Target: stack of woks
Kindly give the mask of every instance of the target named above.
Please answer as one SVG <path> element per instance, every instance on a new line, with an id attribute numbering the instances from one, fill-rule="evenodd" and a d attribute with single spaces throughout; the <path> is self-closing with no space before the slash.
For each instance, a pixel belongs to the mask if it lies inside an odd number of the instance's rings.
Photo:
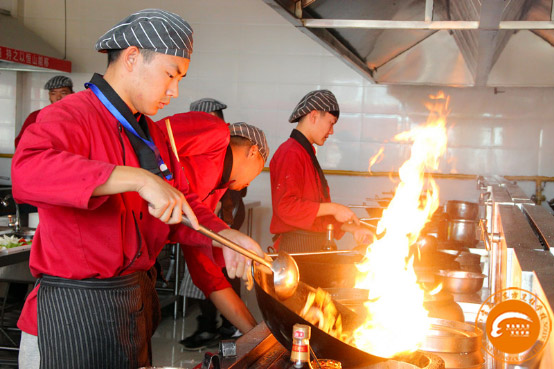
<path id="1" fill-rule="evenodd" d="M 431 353 L 440 357 L 444 360 L 446 369 L 474 369 L 481 368 L 484 362 L 484 358 L 481 350 L 482 332 L 479 328 L 471 324 L 439 319 L 431 319 L 431 327 L 427 334 L 425 341 L 420 350 Z"/>

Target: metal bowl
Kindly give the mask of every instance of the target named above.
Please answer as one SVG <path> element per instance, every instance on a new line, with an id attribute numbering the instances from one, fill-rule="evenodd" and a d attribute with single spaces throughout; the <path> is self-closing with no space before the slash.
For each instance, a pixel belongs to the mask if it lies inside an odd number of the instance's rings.
<path id="1" fill-rule="evenodd" d="M 450 219 L 448 222 L 448 232 L 447 239 L 451 241 L 456 241 L 460 242 L 466 246 L 471 247 L 475 246 L 478 242 L 477 235 L 477 230 L 478 224 L 475 220 L 455 219 Z"/>
<path id="2" fill-rule="evenodd" d="M 475 203 L 463 201 L 451 200 L 446 203 L 445 210 L 446 213 L 450 219 L 478 220 L 479 208 L 479 204 Z"/>
<path id="3" fill-rule="evenodd" d="M 456 271 L 440 270 L 437 274 L 442 282 L 444 289 L 450 292 L 458 294 L 467 294 L 477 292 L 482 288 L 485 276 L 485 274 L 466 271 Z"/>

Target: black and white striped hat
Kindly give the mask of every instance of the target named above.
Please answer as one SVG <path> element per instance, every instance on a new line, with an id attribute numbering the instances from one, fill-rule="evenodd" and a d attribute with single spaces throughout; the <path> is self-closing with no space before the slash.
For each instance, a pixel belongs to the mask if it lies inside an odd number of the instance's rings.
<path id="1" fill-rule="evenodd" d="M 212 98 L 203 98 L 198 100 L 194 101 L 190 104 L 190 111 L 194 111 L 210 113 L 219 110 L 227 109 L 227 105 L 219 101 Z"/>
<path id="2" fill-rule="evenodd" d="M 238 136 L 246 138 L 250 140 L 254 144 L 258 146 L 258 150 L 265 162 L 266 162 L 269 154 L 269 149 L 265 134 L 262 130 L 258 128 L 243 122 L 237 122 L 229 125 L 230 133 L 231 137 L 234 136 Z"/>
<path id="3" fill-rule="evenodd" d="M 46 90 L 50 90 L 60 88 L 67 87 L 71 89 L 73 88 L 73 84 L 72 80 L 68 77 L 62 75 L 58 75 L 53 77 L 48 80 L 44 86 L 45 91 Z"/>
<path id="4" fill-rule="evenodd" d="M 97 51 L 104 52 L 108 50 L 121 49 L 125 49 L 131 46 L 135 46 L 141 49 L 148 49 L 161 53 L 190 59 L 193 49 L 192 27 L 178 15 L 170 12 L 158 9 L 145 9 L 132 14 L 121 21 L 99 38 L 95 46 Z"/>
<path id="5" fill-rule="evenodd" d="M 314 110 L 318 111 L 329 112 L 338 118 L 340 111 L 338 103 L 334 94 L 328 90 L 316 90 L 310 92 L 303 97 L 294 109 L 288 121 L 292 123 L 299 121 L 304 116 Z"/>

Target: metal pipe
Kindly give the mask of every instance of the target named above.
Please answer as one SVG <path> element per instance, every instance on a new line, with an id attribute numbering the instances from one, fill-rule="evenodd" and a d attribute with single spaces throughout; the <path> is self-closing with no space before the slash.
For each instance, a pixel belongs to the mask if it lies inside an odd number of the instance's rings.
<path id="1" fill-rule="evenodd" d="M 504 30 L 550 30 L 554 29 L 554 21 L 501 21 L 499 25 L 499 29 Z"/>
<path id="2" fill-rule="evenodd" d="M 426 0 L 425 9 L 425 22 L 431 22 L 433 19 L 433 7 L 434 5 L 433 0 Z"/>
<path id="3" fill-rule="evenodd" d="M 503 177 L 508 180 L 518 182 L 527 181 L 536 183 L 536 192 L 535 194 L 537 201 L 538 206 L 545 200 L 542 187 L 545 182 L 554 182 L 554 177 L 540 176 L 528 176 L 508 175 Z M 384 177 L 395 178 L 399 177 L 398 172 L 380 172 L 358 171 L 334 170 L 323 170 L 324 174 L 329 175 L 346 176 L 369 177 Z M 468 180 L 476 180 L 480 176 L 471 174 L 431 173 L 425 173 L 425 176 L 431 176 L 436 179 L 445 179 Z M 263 171 L 269 171 L 269 168 L 265 167 Z"/>
<path id="4" fill-rule="evenodd" d="M 304 26 L 308 28 L 354 28 L 377 29 L 423 29 L 438 30 L 443 29 L 447 30 L 452 29 L 476 29 L 480 26 L 478 21 L 406 21 L 380 20 L 357 20 L 335 19 L 301 19 Z"/>
<path id="5" fill-rule="evenodd" d="M 476 21 L 437 21 L 427 20 L 428 15 L 426 10 L 425 21 L 407 21 L 385 20 L 344 19 L 313 19 L 311 18 L 301 19 L 302 24 L 308 28 L 352 28 L 375 29 L 416 29 L 439 30 L 470 29 L 513 30 L 549 30 L 554 29 L 554 21 L 500 21 L 498 27 L 485 28 Z"/>

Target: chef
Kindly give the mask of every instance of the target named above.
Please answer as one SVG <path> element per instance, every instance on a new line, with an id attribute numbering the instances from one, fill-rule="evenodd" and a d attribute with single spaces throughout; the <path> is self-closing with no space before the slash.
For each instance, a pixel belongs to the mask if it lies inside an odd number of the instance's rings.
<path id="1" fill-rule="evenodd" d="M 215 210 L 219 201 L 228 189 L 239 190 L 246 188 L 253 179 L 262 171 L 269 151 L 265 135 L 259 128 L 242 122 L 227 125 L 222 119 L 204 112 L 191 111 L 166 118 L 156 122 L 169 138 L 166 121 L 169 120 L 179 158 L 189 181 L 190 187 L 210 209 Z M 255 326 L 256 322 L 246 306 L 232 287 L 222 271 L 224 265 L 220 249 L 213 249 L 213 255 L 206 254 L 205 250 L 184 246 L 183 250 L 192 281 L 213 304 L 207 301 L 201 305 L 201 313 L 198 319 L 198 327 L 194 334 L 181 341 L 186 349 L 195 350 L 204 348 L 216 342 L 219 337 L 216 327 L 216 308 L 244 334 Z M 205 108 L 217 108 L 224 104 L 211 102 Z M 191 109 L 198 109 L 202 106 L 191 106 Z"/>
<path id="2" fill-rule="evenodd" d="M 191 102 L 189 109 L 192 113 L 193 111 L 198 112 L 205 112 L 215 116 L 219 118 L 224 121 L 225 121 L 223 110 L 227 108 L 227 105 L 213 98 L 202 98 Z"/>
<path id="3" fill-rule="evenodd" d="M 183 213 L 196 228 L 199 222 L 225 237 L 262 255 L 259 245 L 245 235 L 230 229 L 190 192 L 184 172 L 166 142 L 163 134 L 146 115 L 154 115 L 178 95 L 178 83 L 187 73 L 192 51 L 192 28 L 179 15 L 156 9 L 146 9 L 130 15 L 101 36 L 96 45 L 96 50 L 108 53 L 108 66 L 104 76 L 97 74 L 86 84 L 87 88 L 43 109 L 36 124 L 30 126 L 20 143 L 12 162 L 13 191 L 15 199 L 37 205 L 40 219 L 31 250 L 30 269 L 40 281 L 27 298 L 18 325 L 22 332 L 19 368 L 134 368 L 151 365 L 151 337 L 161 315 L 155 288 L 155 260 L 167 239 L 174 239 L 190 246 L 212 250 L 212 241 L 180 223 Z M 246 276 L 249 261 L 226 247 L 222 253 L 227 267 L 238 276 Z"/>
<path id="4" fill-rule="evenodd" d="M 333 225 L 336 239 L 340 239 L 345 231 L 351 232 L 358 243 L 367 243 L 371 240 L 372 232 L 360 225 L 357 216 L 347 207 L 331 201 L 327 181 L 315 154 L 314 144 L 322 147 L 329 136 L 333 134 L 333 128 L 339 117 L 339 105 L 333 93 L 327 90 L 316 90 L 310 92 L 303 97 L 294 109 L 289 119 L 290 123 L 298 123 L 288 139 L 278 148 L 270 162 L 270 174 L 273 212 L 270 229 L 275 241 L 274 247 L 289 252 L 301 252 L 320 251 L 324 245 L 328 223 Z"/>
<path id="5" fill-rule="evenodd" d="M 50 103 L 52 104 L 73 93 L 73 82 L 69 77 L 61 75 L 52 77 L 48 80 L 44 86 L 44 90 L 48 90 Z M 15 140 L 14 144 L 16 149 L 21 138 L 23 133 L 30 124 L 35 123 L 40 109 L 35 111 L 34 111 L 28 116 L 24 122 L 18 135 Z"/>

